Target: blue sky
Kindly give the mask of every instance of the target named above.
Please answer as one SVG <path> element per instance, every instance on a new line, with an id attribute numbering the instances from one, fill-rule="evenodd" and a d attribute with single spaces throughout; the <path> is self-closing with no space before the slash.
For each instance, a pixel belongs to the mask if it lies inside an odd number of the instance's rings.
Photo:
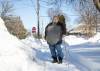
<path id="1" fill-rule="evenodd" d="M 23 21 L 23 23 L 26 29 L 27 28 L 29 30 L 31 30 L 33 26 L 37 26 L 37 17 L 35 9 L 36 7 L 36 0 L 33 0 L 34 4 L 35 5 L 32 4 L 30 0 L 26 0 L 28 1 L 24 0 L 20 1 L 20 0 L 19 1 L 15 2 L 17 1 L 12 2 L 14 3 L 15 12 L 14 10 L 15 15 L 20 16 L 22 21 Z M 45 5 L 47 4 L 41 2 L 40 5 L 41 3 L 40 12 L 40 29 L 43 29 L 40 31 L 44 31 L 45 26 L 50 22 L 49 16 L 48 18 L 47 15 L 48 17 L 47 11 L 48 13 L 48 8 L 51 8 Z M 69 22 L 67 23 L 67 27 L 70 28 L 74 27 L 74 26 L 78 24 L 75 22 L 75 21 L 77 17 L 75 12 L 71 6 L 69 6 L 63 5 L 61 8 L 64 13 L 67 14 L 68 18 L 69 16 Z M 42 17 L 43 16 L 45 17 Z"/>

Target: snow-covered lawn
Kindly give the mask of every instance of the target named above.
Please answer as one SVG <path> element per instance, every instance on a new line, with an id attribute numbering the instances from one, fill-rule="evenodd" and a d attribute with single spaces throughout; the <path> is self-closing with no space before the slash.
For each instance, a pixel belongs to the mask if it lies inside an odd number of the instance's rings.
<path id="1" fill-rule="evenodd" d="M 4 24 L 4 23 L 0 17 L 0 71 L 100 71 L 100 33 L 98 33 L 93 37 L 87 40 L 83 38 L 74 36 L 66 36 L 63 38 L 64 42 L 63 41 L 62 47 L 64 54 L 64 59 L 62 64 L 60 64 L 54 63 L 56 64 L 51 63 L 51 59 L 52 60 L 50 56 L 50 52 L 47 44 L 45 40 L 43 39 L 38 40 L 31 36 L 27 37 L 26 39 L 20 40 L 8 33 L 8 32 Z"/>

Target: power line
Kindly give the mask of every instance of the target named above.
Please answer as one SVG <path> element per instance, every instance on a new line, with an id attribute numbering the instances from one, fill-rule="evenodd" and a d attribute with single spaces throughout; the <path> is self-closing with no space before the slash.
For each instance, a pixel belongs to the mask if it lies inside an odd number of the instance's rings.
<path id="1" fill-rule="evenodd" d="M 40 12 L 40 5 L 39 0 L 37 0 L 37 24 L 38 32 L 37 33 L 39 39 L 40 36 L 40 16 L 39 18 Z"/>
<path id="2" fill-rule="evenodd" d="M 47 8 L 49 8 L 49 6 L 40 5 L 40 7 Z"/>
<path id="3" fill-rule="evenodd" d="M 43 0 L 39 0 L 44 3 L 49 4 L 49 2 Z"/>

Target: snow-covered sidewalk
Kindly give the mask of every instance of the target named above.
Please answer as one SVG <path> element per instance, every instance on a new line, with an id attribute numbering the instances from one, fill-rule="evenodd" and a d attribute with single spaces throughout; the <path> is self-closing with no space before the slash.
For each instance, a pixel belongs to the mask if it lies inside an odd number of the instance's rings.
<path id="1" fill-rule="evenodd" d="M 99 59 L 100 55 L 99 56 L 100 48 L 99 49 L 100 45 L 99 43 L 93 43 L 88 41 L 88 40 L 82 44 L 82 41 L 81 44 L 69 45 L 67 44 L 69 43 L 66 43 L 62 44 L 63 51 L 65 56 L 64 61 L 65 62 L 61 65 L 57 64 L 53 64 L 49 62 L 51 61 L 50 58 L 51 60 L 50 56 L 50 52 L 47 44 L 45 40 L 41 39 L 42 40 L 36 40 L 32 37 L 30 37 L 22 41 L 24 42 L 28 45 L 29 45 L 33 46 L 31 47 L 35 49 L 37 55 L 36 59 L 37 58 L 44 63 L 41 63 L 45 65 L 43 66 L 46 66 L 46 71 L 48 71 L 50 67 L 53 71 L 55 71 L 60 68 L 63 70 L 61 71 L 74 71 L 72 70 L 76 71 L 74 70 L 79 71 L 96 71 L 100 70 L 100 63 L 99 63 L 100 61 Z M 34 44 L 37 45 L 39 46 L 34 46 Z M 99 62 L 97 62 L 98 60 Z M 60 66 L 62 67 L 59 67 Z"/>
<path id="2" fill-rule="evenodd" d="M 30 45 L 32 47 L 33 51 L 37 52 L 36 53 L 35 58 L 38 64 L 42 66 L 42 67 L 41 71 L 80 71 L 76 66 L 68 62 L 66 57 L 68 56 L 64 57 L 64 62 L 61 64 L 53 63 L 55 64 L 51 63 L 51 59 L 50 55 L 51 57 L 50 52 L 48 46 L 45 40 L 41 39 L 39 40 L 32 38 L 34 37 L 29 37 L 26 39 L 21 41 L 27 45 Z M 35 43 L 36 46 L 34 46 Z"/>

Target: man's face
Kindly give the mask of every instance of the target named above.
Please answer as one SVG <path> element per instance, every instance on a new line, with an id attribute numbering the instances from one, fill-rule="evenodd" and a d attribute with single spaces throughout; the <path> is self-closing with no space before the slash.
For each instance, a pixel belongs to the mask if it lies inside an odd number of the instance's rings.
<path id="1" fill-rule="evenodd" d="M 54 17 L 53 21 L 54 23 L 58 23 L 59 19 L 58 17 Z"/>

